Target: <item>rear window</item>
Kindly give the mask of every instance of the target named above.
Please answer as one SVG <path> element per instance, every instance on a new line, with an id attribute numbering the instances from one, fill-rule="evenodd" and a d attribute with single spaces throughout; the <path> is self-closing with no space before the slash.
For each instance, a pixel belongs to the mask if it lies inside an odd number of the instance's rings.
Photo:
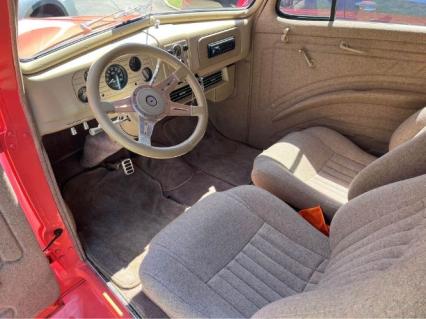
<path id="1" fill-rule="evenodd" d="M 426 0 L 331 0 L 278 0 L 277 8 L 280 15 L 289 18 L 296 19 L 319 20 L 343 20 L 373 22 L 404 24 L 426 26 Z"/>

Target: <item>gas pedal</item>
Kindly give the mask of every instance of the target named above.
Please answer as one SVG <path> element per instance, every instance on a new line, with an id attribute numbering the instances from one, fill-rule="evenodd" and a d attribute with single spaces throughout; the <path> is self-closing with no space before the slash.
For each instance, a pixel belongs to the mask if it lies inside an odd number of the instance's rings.
<path id="1" fill-rule="evenodd" d="M 131 159 L 129 158 L 127 158 L 121 161 L 121 168 L 122 168 L 125 175 L 132 175 L 135 171 L 133 163 Z"/>

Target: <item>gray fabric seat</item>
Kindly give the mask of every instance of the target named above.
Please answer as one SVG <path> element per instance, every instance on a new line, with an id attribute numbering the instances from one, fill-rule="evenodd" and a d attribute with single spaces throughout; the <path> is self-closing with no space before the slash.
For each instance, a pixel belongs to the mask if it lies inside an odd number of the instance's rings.
<path id="1" fill-rule="evenodd" d="M 387 183 L 383 181 L 388 179 L 391 172 L 376 168 L 387 166 L 390 163 L 400 161 L 408 152 L 412 153 L 415 148 L 407 146 L 402 152 L 399 148 L 403 145 L 408 144 L 426 127 L 426 107 L 411 116 L 401 124 L 391 137 L 388 154 L 385 161 L 365 152 L 345 137 L 337 132 L 324 127 L 314 127 L 291 133 L 267 149 L 255 159 L 252 172 L 252 179 L 255 185 L 265 189 L 297 208 L 305 208 L 320 205 L 330 220 L 338 209 L 363 188 L 355 185 L 356 190 L 351 190 L 354 181 L 357 177 L 357 185 L 367 184 L 373 181 L 379 186 Z M 361 178 L 358 177 L 362 171 Z M 373 164 L 373 169 L 369 168 Z"/>
<path id="2" fill-rule="evenodd" d="M 312 227 L 290 207 L 268 192 L 253 186 L 244 186 L 208 196 L 179 217 L 157 235 L 152 241 L 142 263 L 140 273 L 143 291 L 171 317 L 269 317 L 361 317 L 383 317 L 426 316 L 426 286 L 424 280 L 426 273 L 426 174 L 418 177 L 381 187 L 359 196 L 340 208 L 332 222 L 329 238 Z"/>

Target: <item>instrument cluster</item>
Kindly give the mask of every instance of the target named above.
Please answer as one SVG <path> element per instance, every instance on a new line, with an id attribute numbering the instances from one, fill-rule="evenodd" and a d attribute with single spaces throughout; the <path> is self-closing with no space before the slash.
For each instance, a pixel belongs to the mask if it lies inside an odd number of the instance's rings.
<path id="1" fill-rule="evenodd" d="M 101 98 L 105 100 L 112 100 L 131 94 L 131 88 L 150 81 L 152 78 L 156 61 L 148 57 L 141 57 L 132 55 L 134 56 L 123 56 L 113 61 L 105 70 L 100 80 L 100 90 Z M 87 103 L 86 84 L 88 72 L 88 68 L 87 70 L 82 70 L 75 73 L 72 80 L 75 93 L 78 99 L 83 103 Z"/>

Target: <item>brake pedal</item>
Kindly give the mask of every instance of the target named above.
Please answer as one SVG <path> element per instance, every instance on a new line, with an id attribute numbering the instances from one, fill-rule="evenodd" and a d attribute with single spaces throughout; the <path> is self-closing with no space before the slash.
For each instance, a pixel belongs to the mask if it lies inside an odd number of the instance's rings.
<path id="1" fill-rule="evenodd" d="M 129 158 L 127 158 L 121 161 L 121 166 L 125 175 L 132 175 L 135 171 L 133 163 L 131 159 Z"/>

